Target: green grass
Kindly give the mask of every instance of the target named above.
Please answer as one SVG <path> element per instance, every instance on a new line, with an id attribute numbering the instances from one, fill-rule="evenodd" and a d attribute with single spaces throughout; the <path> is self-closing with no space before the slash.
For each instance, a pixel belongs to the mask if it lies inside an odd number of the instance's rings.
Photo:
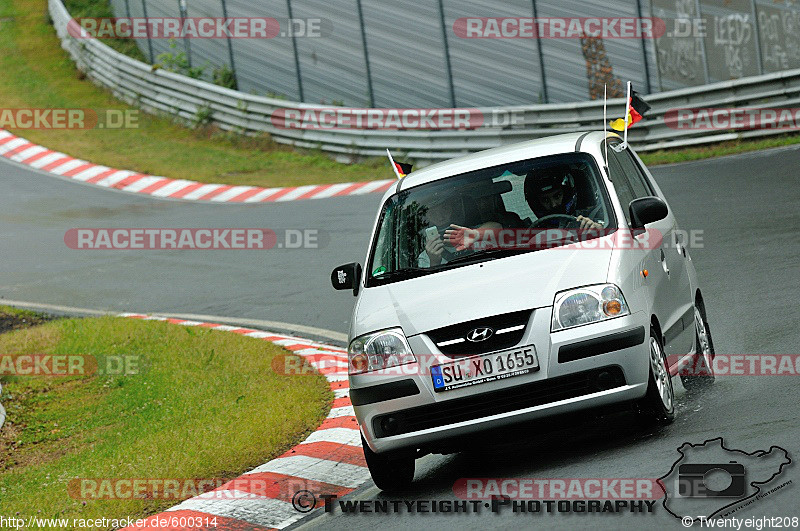
<path id="1" fill-rule="evenodd" d="M 300 151 L 275 144 L 268 135 L 250 138 L 207 127 L 193 129 L 174 123 L 170 117 L 158 117 L 139 113 L 138 128 L 117 130 L 95 129 L 84 131 L 42 130 L 11 130 L 16 134 L 53 149 L 103 165 L 173 178 L 238 185 L 273 186 L 293 186 L 393 178 L 390 170 L 384 159 L 373 159 L 361 164 L 345 165 L 334 161 L 321 152 Z M 91 83 L 75 66 L 62 49 L 48 18 L 46 0 L 0 0 L 0 93 L 3 108 L 49 108 L 132 109 Z M 650 165 L 702 159 L 800 142 L 800 135 L 775 138 L 730 142 L 712 146 L 644 153 L 642 158 Z M 66 4 L 73 16 L 109 17 L 111 10 L 107 0 L 67 0 Z M 108 45 L 141 61 L 145 57 L 131 40 L 108 40 Z"/>
<path id="2" fill-rule="evenodd" d="M 173 178 L 240 185 L 275 186 L 294 186 L 392 178 L 391 169 L 383 159 L 366 164 L 345 165 L 334 161 L 324 154 L 316 152 L 299 152 L 272 142 L 268 135 L 252 139 L 206 127 L 195 130 L 177 124 L 167 117 L 157 117 L 139 113 L 138 129 L 46 130 L 10 130 L 15 134 L 52 149 L 103 165 Z M 48 17 L 46 0 L 0 0 L 0 96 L 3 108 L 29 108 L 134 109 L 113 98 L 111 94 L 99 88 L 81 74 L 63 50 Z M 79 13 L 90 15 L 105 2 L 82 0 Z"/>
<path id="3" fill-rule="evenodd" d="M 669 150 L 662 150 L 650 152 L 640 152 L 639 154 L 645 164 L 649 166 L 698 160 L 759 150 L 792 145 L 800 143 L 800 134 L 795 133 L 759 139 L 748 139 L 711 144 L 707 146 Z"/>
<path id="4" fill-rule="evenodd" d="M 71 497 L 67 489 L 72 478 L 232 478 L 283 453 L 317 427 L 329 409 L 333 397 L 325 378 L 319 375 L 281 377 L 270 368 L 274 356 L 287 352 L 270 343 L 230 333 L 150 321 L 107 317 L 80 319 L 62 319 L 0 335 L 0 354 L 95 355 L 101 368 L 114 356 L 136 356 L 137 373 L 128 375 L 34 376 L 3 376 L 3 402 L 8 414 L 7 424 L 0 431 L 0 515 L 82 518 L 144 517 L 174 505 L 175 501 L 135 499 L 85 501 Z"/>
<path id="5" fill-rule="evenodd" d="M 12 330 L 29 327 L 34 325 L 43 323 L 50 319 L 49 317 L 32 311 L 0 306 L 0 333 Z"/>
<path id="6" fill-rule="evenodd" d="M 70 14 L 74 18 L 112 18 L 115 16 L 109 0 L 64 0 L 64 4 Z M 105 39 L 104 43 L 116 50 L 140 61 L 147 62 L 147 59 L 136 44 L 133 39 L 123 39 L 116 38 L 112 39 Z"/>

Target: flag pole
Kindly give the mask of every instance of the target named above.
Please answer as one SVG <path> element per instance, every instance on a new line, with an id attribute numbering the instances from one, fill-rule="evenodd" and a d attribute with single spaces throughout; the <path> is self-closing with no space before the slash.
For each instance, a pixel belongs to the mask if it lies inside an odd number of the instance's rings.
<path id="1" fill-rule="evenodd" d="M 624 133 L 623 146 L 627 147 L 627 141 L 629 122 L 630 113 L 631 91 L 631 83 L 629 80 L 627 83 L 627 94 L 625 114 L 625 126 Z"/>
<path id="2" fill-rule="evenodd" d="M 604 128 L 603 130 L 604 134 L 605 154 L 605 163 L 608 167 L 608 148 L 607 125 L 607 84 L 604 84 L 604 95 L 603 118 L 603 124 Z"/>
<path id="3" fill-rule="evenodd" d="M 391 166 L 397 178 L 397 179 L 401 179 L 402 177 L 398 171 L 397 167 L 393 158 L 388 148 L 387 147 L 386 151 L 391 164 Z"/>

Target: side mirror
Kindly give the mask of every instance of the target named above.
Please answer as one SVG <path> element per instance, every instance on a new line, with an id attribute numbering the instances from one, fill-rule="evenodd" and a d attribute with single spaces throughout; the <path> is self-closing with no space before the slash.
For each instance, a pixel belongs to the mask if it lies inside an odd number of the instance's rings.
<path id="1" fill-rule="evenodd" d="M 636 199 L 630 202 L 629 207 L 632 229 L 643 229 L 646 224 L 652 223 L 666 218 L 668 214 L 668 208 L 665 202 L 657 197 L 649 196 Z"/>
<path id="2" fill-rule="evenodd" d="M 350 263 L 338 267 L 334 269 L 331 275 L 331 281 L 334 288 L 338 290 L 343 290 L 352 289 L 354 295 L 358 294 L 362 271 L 362 266 L 358 263 Z"/>

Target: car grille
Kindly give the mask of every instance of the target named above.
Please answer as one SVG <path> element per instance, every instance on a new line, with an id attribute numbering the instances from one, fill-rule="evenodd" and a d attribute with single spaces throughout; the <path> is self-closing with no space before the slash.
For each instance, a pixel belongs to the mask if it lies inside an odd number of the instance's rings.
<path id="1" fill-rule="evenodd" d="M 446 401 L 440 403 L 408 409 L 376 417 L 373 421 L 373 429 L 377 438 L 403 434 L 443 426 L 523 409 L 581 396 L 626 385 L 626 381 L 621 368 L 616 365 L 591 370 L 508 388 L 502 390 Z"/>
<path id="2" fill-rule="evenodd" d="M 512 347 L 518 344 L 524 335 L 525 329 L 533 310 L 523 310 L 469 321 L 426 332 L 442 353 L 452 358 L 457 358 L 487 353 Z M 481 341 L 470 341 L 466 338 L 472 330 L 487 328 L 492 329 L 492 334 L 488 339 Z"/>

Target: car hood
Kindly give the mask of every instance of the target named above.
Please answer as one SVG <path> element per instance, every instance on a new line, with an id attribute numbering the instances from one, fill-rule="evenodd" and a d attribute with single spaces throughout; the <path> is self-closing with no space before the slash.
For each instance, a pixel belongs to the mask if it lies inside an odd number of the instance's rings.
<path id="1" fill-rule="evenodd" d="M 521 310 L 551 306 L 557 292 L 575 287 L 606 282 L 612 252 L 610 248 L 588 249 L 570 245 L 525 253 L 468 265 L 390 284 L 363 289 L 355 308 L 349 338 L 386 328 L 401 326 L 406 336 L 411 336 L 446 326 L 479 318 Z"/>

